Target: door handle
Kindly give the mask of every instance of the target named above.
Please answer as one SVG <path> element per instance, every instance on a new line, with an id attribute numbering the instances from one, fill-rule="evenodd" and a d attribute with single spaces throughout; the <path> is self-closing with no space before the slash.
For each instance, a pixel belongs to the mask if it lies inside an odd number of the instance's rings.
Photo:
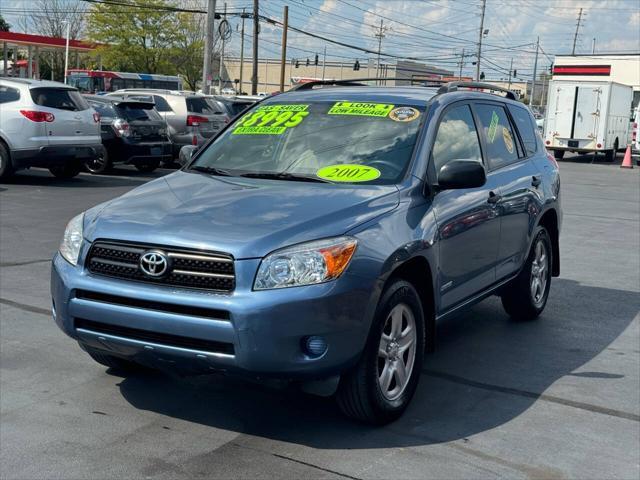
<path id="1" fill-rule="evenodd" d="M 534 175 L 532 178 L 532 183 L 530 184 L 534 187 L 538 187 L 542 182 L 541 178 L 538 176 Z"/>
<path id="2" fill-rule="evenodd" d="M 489 191 L 489 197 L 486 201 L 490 204 L 495 204 L 499 202 L 502 197 L 502 196 L 495 193 L 496 192 L 491 191 L 490 193 Z"/>

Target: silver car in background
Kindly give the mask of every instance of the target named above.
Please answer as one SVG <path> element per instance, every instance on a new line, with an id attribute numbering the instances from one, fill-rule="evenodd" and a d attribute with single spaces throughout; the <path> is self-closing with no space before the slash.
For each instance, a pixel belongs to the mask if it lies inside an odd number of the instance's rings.
<path id="1" fill-rule="evenodd" d="M 194 92 L 148 89 L 122 89 L 107 95 L 117 96 L 127 99 L 132 99 L 142 101 L 151 101 L 155 103 L 156 110 L 162 115 L 167 124 L 168 134 L 173 144 L 173 154 L 176 158 L 183 145 L 194 145 L 199 146 L 205 143 L 207 139 L 219 132 L 229 120 L 225 115 L 225 111 L 208 102 L 205 96 Z"/>
<path id="2" fill-rule="evenodd" d="M 48 168 L 53 175 L 60 178 L 72 178 L 80 172 L 85 161 L 95 158 L 102 151 L 99 117 L 75 88 L 56 82 L 0 77 L 0 178 L 4 179 L 9 177 L 17 170 L 33 167 Z"/>

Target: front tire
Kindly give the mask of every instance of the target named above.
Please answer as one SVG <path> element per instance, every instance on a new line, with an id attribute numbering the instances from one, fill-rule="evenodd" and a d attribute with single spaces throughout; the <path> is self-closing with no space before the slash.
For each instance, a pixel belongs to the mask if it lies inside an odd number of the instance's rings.
<path id="1" fill-rule="evenodd" d="M 532 320 L 538 317 L 545 308 L 550 289 L 551 281 L 552 251 L 550 237 L 545 227 L 538 227 L 535 232 L 534 239 L 525 265 L 521 272 L 506 289 L 501 298 L 504 309 L 513 319 L 525 321 Z"/>
<path id="2" fill-rule="evenodd" d="M 73 164 L 65 164 L 67 165 L 58 166 L 49 168 L 50 173 L 57 178 L 62 179 L 70 179 L 78 175 L 81 170 L 81 166 Z"/>
<path id="3" fill-rule="evenodd" d="M 7 179 L 12 176 L 14 172 L 9 152 L 6 146 L 0 141 L 0 179 Z"/>
<path id="4" fill-rule="evenodd" d="M 360 360 L 354 368 L 342 376 L 337 394 L 338 405 L 344 414 L 354 419 L 371 424 L 386 424 L 400 417 L 412 399 L 418 383 L 424 354 L 425 340 L 424 314 L 418 293 L 411 284 L 403 280 L 398 279 L 385 289 L 379 302 L 368 340 Z"/>

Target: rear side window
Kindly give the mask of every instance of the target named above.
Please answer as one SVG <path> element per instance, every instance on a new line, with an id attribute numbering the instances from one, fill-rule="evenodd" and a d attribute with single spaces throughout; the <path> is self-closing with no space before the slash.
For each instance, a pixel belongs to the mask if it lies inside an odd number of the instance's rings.
<path id="1" fill-rule="evenodd" d="M 127 120 L 128 121 L 143 121 L 148 120 L 153 121 L 162 120 L 161 116 L 153 109 L 145 109 L 130 105 L 126 104 L 122 104 L 115 107 L 115 108 L 119 115 L 118 116 Z"/>
<path id="2" fill-rule="evenodd" d="M 461 105 L 447 110 L 444 114 L 439 125 L 434 144 L 432 157 L 436 173 L 447 163 L 453 160 L 470 159 L 482 162 L 481 150 L 476 128 L 469 105 Z"/>
<path id="3" fill-rule="evenodd" d="M 0 104 L 12 102 L 16 101 L 20 99 L 20 93 L 18 89 L 0 85 Z"/>
<path id="4" fill-rule="evenodd" d="M 219 107 L 214 108 L 211 104 L 208 103 L 206 97 L 190 97 L 186 99 L 187 111 L 189 112 L 203 114 L 214 114 L 219 111 Z"/>
<path id="5" fill-rule="evenodd" d="M 154 94 L 153 99 L 154 101 L 156 106 L 156 110 L 159 112 L 170 112 L 173 110 L 172 109 L 169 104 L 163 97 Z"/>
<path id="6" fill-rule="evenodd" d="M 525 108 L 509 105 L 508 108 L 511 113 L 521 137 L 525 148 L 526 156 L 534 154 L 537 149 L 537 143 L 535 129 L 536 128 L 529 113 Z"/>
<path id="7" fill-rule="evenodd" d="M 91 107 L 95 109 L 99 114 L 101 118 L 111 118 L 116 117 L 116 115 L 112 105 L 106 103 L 98 102 L 90 102 L 89 103 Z"/>
<path id="8" fill-rule="evenodd" d="M 490 104 L 479 104 L 475 106 L 479 119 L 487 148 L 486 156 L 492 168 L 498 168 L 518 161 L 518 154 L 517 139 L 512 128 L 505 110 L 502 106 Z"/>
<path id="9" fill-rule="evenodd" d="M 87 102 L 76 90 L 72 90 L 59 88 L 44 88 L 35 88 L 30 90 L 32 99 L 37 105 L 50 108 L 72 111 L 79 111 L 86 110 L 90 108 Z"/>

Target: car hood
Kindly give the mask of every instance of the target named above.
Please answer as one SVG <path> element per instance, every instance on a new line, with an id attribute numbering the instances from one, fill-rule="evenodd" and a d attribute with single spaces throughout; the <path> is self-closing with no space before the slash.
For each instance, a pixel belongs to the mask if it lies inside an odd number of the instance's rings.
<path id="1" fill-rule="evenodd" d="M 141 186 L 120 197 L 87 212 L 85 219 L 85 236 L 87 240 L 106 239 L 225 252 L 238 259 L 262 257 L 278 248 L 306 241 L 340 235 L 359 225 L 396 207 L 399 201 L 398 190 L 394 185 L 348 185 L 221 177 L 180 171 Z"/>

